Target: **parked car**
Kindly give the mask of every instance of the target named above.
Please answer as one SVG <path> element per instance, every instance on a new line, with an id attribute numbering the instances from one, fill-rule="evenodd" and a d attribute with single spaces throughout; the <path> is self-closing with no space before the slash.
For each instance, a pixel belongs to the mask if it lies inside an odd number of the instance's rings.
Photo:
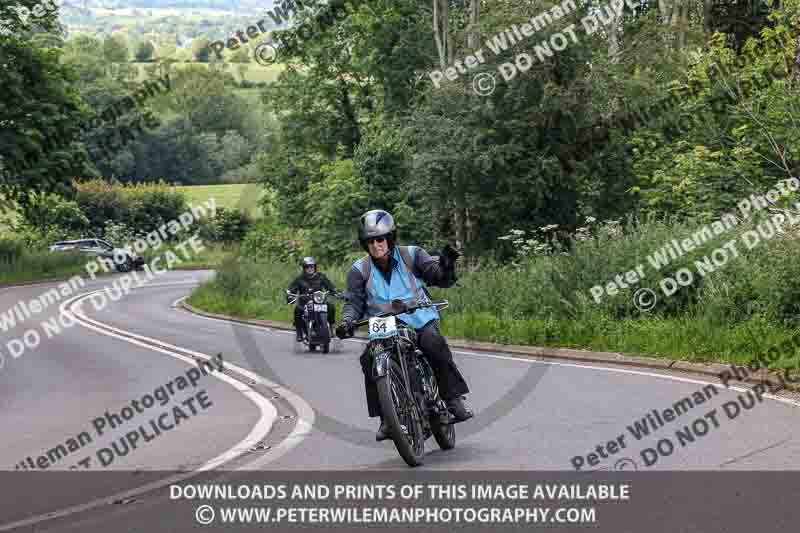
<path id="1" fill-rule="evenodd" d="M 93 256 L 106 258 L 114 262 L 116 269 L 120 272 L 127 272 L 134 269 L 138 270 L 142 270 L 145 262 L 143 258 L 131 251 L 115 247 L 107 241 L 100 239 L 79 239 L 81 240 L 59 241 L 50 246 L 50 252 L 68 251 L 73 250 Z M 115 257 L 119 258 L 124 257 L 127 259 L 123 262 L 116 262 Z"/>

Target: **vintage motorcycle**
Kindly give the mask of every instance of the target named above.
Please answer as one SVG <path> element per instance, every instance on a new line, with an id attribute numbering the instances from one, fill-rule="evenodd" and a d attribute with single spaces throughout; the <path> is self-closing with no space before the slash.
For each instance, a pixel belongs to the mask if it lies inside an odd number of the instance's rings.
<path id="1" fill-rule="evenodd" d="M 309 291 L 304 294 L 295 294 L 287 290 L 286 293 L 289 298 L 288 304 L 294 305 L 297 302 L 298 298 L 302 298 L 301 302 L 307 299 L 303 306 L 303 313 L 302 318 L 304 322 L 306 334 L 303 341 L 309 348 L 309 351 L 314 352 L 319 345 L 323 354 L 327 354 L 330 350 L 330 344 L 332 336 L 332 332 L 328 320 L 328 311 L 327 300 L 330 294 L 337 298 L 341 298 L 341 295 L 322 290 L 314 291 Z"/>
<path id="2" fill-rule="evenodd" d="M 382 413 L 397 450 L 409 466 L 418 466 L 424 464 L 425 442 L 432 435 L 442 450 L 452 449 L 455 445 L 454 419 L 440 395 L 433 369 L 425 356 L 419 349 L 415 330 L 396 317 L 401 314 L 412 313 L 419 309 L 434 307 L 440 311 L 450 304 L 446 301 L 420 303 L 410 306 L 397 299 L 391 303 L 394 311 L 355 322 L 354 327 L 369 326 L 369 348 L 374 359 L 373 374 L 377 387 Z"/>

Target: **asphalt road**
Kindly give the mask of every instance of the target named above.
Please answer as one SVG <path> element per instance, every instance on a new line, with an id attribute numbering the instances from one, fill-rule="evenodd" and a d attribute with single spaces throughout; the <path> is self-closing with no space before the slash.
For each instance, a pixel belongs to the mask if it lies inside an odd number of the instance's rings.
<path id="1" fill-rule="evenodd" d="M 0 532 L 4 525 L 32 517 L 31 530 L 88 530 L 86 515 L 100 525 L 105 511 L 96 506 L 77 514 L 75 506 L 162 479 L 165 471 L 195 473 L 199 469 L 302 470 L 408 470 L 391 442 L 375 443 L 376 420 L 368 419 L 358 358 L 363 345 L 355 339 L 340 343 L 328 354 L 302 352 L 294 343 L 292 333 L 223 322 L 194 315 L 174 305 L 210 272 L 171 272 L 97 311 L 86 297 L 60 302 L 79 322 L 49 339 L 43 332 L 41 344 L 14 359 L 6 344 L 59 311 L 55 305 L 0 335 L 0 397 L 3 444 L 0 448 L 0 468 L 12 470 L 29 456 L 33 460 L 84 432 L 93 440 L 46 466 L 45 471 L 65 470 L 90 456 L 90 472 L 124 471 L 116 476 L 99 477 L 79 490 L 54 486 L 46 499 L 24 498 L 25 504 L 0 502 Z M 713 395 L 706 380 L 651 371 L 540 361 L 497 354 L 456 352 L 456 359 L 472 391 L 469 398 L 477 417 L 457 426 L 457 448 L 442 453 L 430 439 L 424 470 L 571 470 L 582 455 L 583 469 L 630 470 L 796 470 L 800 464 L 800 433 L 796 400 L 765 398 L 731 420 L 723 405 L 745 394 L 717 384 Z M 176 384 L 167 402 L 134 414 L 130 421 L 111 431 L 106 413 L 114 414 L 169 382 Z M 671 422 L 652 419 L 658 428 L 638 441 L 629 427 L 655 409 L 662 415 L 689 396 L 694 404 Z M 175 378 L 197 368 L 194 359 L 212 357 L 221 352 L 225 372 L 211 371 L 181 391 Z M 41 295 L 49 285 L 0 289 L 0 311 Z M 675 446 L 673 453 L 647 468 L 641 452 L 667 436 Z M 151 428 L 151 440 L 125 450 L 125 435 L 140 425 Z M 178 424 L 156 436 L 148 421 L 161 414 Z M 111 449 L 116 439 L 118 448 L 110 465 L 99 464 L 98 449 Z M 64 519 L 41 521 L 42 513 L 70 508 Z M 108 278 L 85 286 L 84 295 L 110 282 Z M 98 436 L 97 418 L 106 419 L 104 432 Z M 185 416 L 175 421 L 174 407 L 179 405 Z M 196 395 L 203 391 L 206 409 Z M 139 512 L 152 512 L 151 507 L 141 506 Z M 705 402 L 697 401 L 705 389 Z"/>

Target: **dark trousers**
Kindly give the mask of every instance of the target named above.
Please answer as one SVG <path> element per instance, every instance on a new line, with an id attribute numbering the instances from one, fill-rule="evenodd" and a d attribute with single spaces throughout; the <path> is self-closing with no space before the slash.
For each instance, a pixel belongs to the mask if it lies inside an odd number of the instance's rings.
<path id="1" fill-rule="evenodd" d="M 469 389 L 463 377 L 454 362 L 452 354 L 446 340 L 440 333 L 438 320 L 434 320 L 425 325 L 422 329 L 417 330 L 417 337 L 420 350 L 427 356 L 436 377 L 442 399 L 446 401 L 468 393 Z M 381 415 L 376 384 L 372 378 L 372 371 L 373 361 L 367 349 L 361 355 L 360 362 L 365 378 L 366 395 L 369 417 L 376 417 Z"/>
<path id="2" fill-rule="evenodd" d="M 303 318 L 303 312 L 304 306 L 296 305 L 294 309 L 294 325 L 297 333 L 306 333 L 305 328 L 305 324 Z M 334 304 L 330 302 L 327 302 L 328 312 L 328 322 L 330 325 L 334 325 L 336 321 L 336 309 Z"/>

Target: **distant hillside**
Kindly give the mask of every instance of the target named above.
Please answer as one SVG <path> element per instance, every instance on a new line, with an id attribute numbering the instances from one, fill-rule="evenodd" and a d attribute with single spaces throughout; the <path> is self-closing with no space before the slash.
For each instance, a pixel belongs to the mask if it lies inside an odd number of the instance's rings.
<path id="1" fill-rule="evenodd" d="M 255 11 L 267 9 L 273 4 L 273 0 L 65 0 L 64 5 L 75 8 L 90 9 L 97 9 L 154 8 L 200 8 L 224 10 L 236 10 L 247 9 Z"/>
<path id="2" fill-rule="evenodd" d="M 84 34 L 101 38 L 122 31 L 131 36 L 148 34 L 152 37 L 158 35 L 167 38 L 181 48 L 190 47 L 193 39 L 203 37 L 213 40 L 224 39 L 261 18 L 280 0 L 64 0 L 60 13 L 62 22 L 70 36 Z"/>

